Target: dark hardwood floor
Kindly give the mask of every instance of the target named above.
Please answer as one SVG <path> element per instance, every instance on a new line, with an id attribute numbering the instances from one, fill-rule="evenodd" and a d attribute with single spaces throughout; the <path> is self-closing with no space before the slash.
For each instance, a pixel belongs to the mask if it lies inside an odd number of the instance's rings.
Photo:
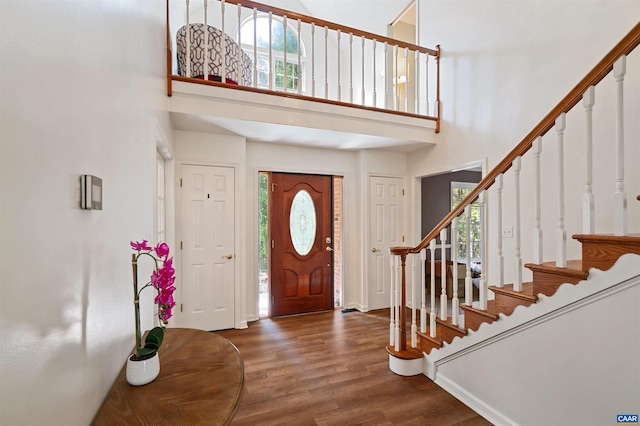
<path id="1" fill-rule="evenodd" d="M 351 312 L 335 311 L 260 320 L 249 324 L 249 328 L 244 330 L 228 330 L 216 332 L 235 344 L 243 356 L 246 377 L 245 392 L 234 420 L 233 425 L 426 425 L 486 425 L 490 423 L 424 376 L 402 377 L 390 371 L 385 346 L 388 342 L 389 328 L 388 309 L 369 313 Z"/>

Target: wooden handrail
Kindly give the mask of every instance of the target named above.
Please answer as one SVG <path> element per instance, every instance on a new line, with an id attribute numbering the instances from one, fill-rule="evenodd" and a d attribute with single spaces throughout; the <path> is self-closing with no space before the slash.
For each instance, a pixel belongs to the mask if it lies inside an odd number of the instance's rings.
<path id="1" fill-rule="evenodd" d="M 623 55 L 627 55 L 640 44 L 640 23 L 637 23 L 632 29 L 560 102 L 522 139 L 520 143 L 507 154 L 502 161 L 487 174 L 459 205 L 440 221 L 424 238 L 416 247 L 412 248 L 410 252 L 417 253 L 428 245 L 431 240 L 437 237 L 441 230 L 446 228 L 454 218 L 459 216 L 463 213 L 465 208 L 476 200 L 481 192 L 492 186 L 499 174 L 506 172 L 517 157 L 525 154 L 532 146 L 533 142 L 537 137 L 545 135 L 554 126 L 555 120 L 560 114 L 570 111 L 581 99 L 584 93 L 590 86 L 595 85 L 603 79 L 608 73 L 612 71 L 614 62 Z"/>
<path id="2" fill-rule="evenodd" d="M 241 6 L 253 9 L 266 13 L 270 12 L 279 16 L 285 16 L 289 19 L 300 20 L 306 23 L 313 24 L 320 27 L 328 27 L 333 30 L 339 30 L 343 33 L 350 34 L 375 40 L 382 43 L 386 42 L 390 44 L 427 54 L 437 57 L 439 55 L 438 50 L 426 48 L 376 34 L 364 31 L 354 28 L 338 24 L 291 11 L 274 7 L 249 0 L 226 0 L 225 3 L 230 4 L 240 4 Z"/>

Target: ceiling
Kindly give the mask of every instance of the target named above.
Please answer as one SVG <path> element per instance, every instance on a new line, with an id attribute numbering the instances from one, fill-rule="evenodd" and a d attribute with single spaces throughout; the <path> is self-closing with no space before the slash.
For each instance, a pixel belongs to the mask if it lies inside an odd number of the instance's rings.
<path id="1" fill-rule="evenodd" d="M 371 135 L 341 131 L 278 124 L 206 115 L 200 115 L 176 112 L 171 112 L 171 120 L 174 129 L 205 133 L 241 136 L 250 141 L 332 149 L 348 150 L 379 149 L 397 152 L 409 152 L 425 146 L 426 144 L 406 139 Z"/>

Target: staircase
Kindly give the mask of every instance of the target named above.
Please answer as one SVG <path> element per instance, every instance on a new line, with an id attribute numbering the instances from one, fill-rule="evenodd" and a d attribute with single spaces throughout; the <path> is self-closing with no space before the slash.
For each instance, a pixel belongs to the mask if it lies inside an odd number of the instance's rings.
<path id="1" fill-rule="evenodd" d="M 640 206 L 636 182 L 631 182 L 632 197 L 628 205 L 625 191 L 624 148 L 634 152 L 638 142 L 637 134 L 625 141 L 623 92 L 627 57 L 640 43 L 640 22 L 492 170 L 488 172 L 474 190 L 414 247 L 392 247 L 391 293 L 395 296 L 390 311 L 389 367 L 394 373 L 406 376 L 424 374 L 495 424 L 601 424 L 617 410 L 636 410 L 640 391 L 640 369 L 636 360 L 640 355 Z M 480 233 L 482 273 L 475 300 L 469 255 L 467 259 L 464 296 L 457 294 L 457 268 L 453 268 L 453 294 L 447 294 L 446 279 L 436 289 L 434 268 L 427 283 L 425 270 L 428 259 L 438 260 L 442 266 L 453 257 L 450 247 L 466 245 L 466 253 L 471 253 L 470 205 L 478 200 L 483 219 Z M 596 85 L 607 76 L 615 88 L 615 116 L 610 137 L 596 142 L 605 144 L 609 157 L 602 155 L 596 161 L 616 178 L 605 183 L 616 192 L 594 196 L 593 114 Z M 583 141 L 572 149 L 585 149 L 587 155 L 570 158 L 586 158 L 586 176 L 581 206 L 565 213 L 564 135 L 568 114 L 584 114 L 587 130 Z M 512 203 L 513 247 L 503 250 L 503 180 L 511 178 L 507 202 Z M 547 215 L 550 208 L 557 211 L 555 227 L 544 230 L 545 242 L 553 242 L 554 252 L 544 253 L 542 209 Z M 564 223 L 582 224 L 582 231 L 568 240 L 582 249 L 579 257 L 571 250 L 571 259 L 567 259 L 567 233 Z M 553 165 L 541 164 L 543 136 L 554 129 L 556 138 L 544 138 L 557 156 Z M 532 250 L 526 261 L 522 259 L 521 235 L 533 227 Z M 542 205 L 542 188 L 557 195 L 556 205 Z M 600 215 L 596 233 L 594 207 L 597 200 L 599 211 L 609 214 L 605 221 Z M 514 260 L 513 273 L 506 280 L 505 259 Z M 531 173 L 524 182 L 533 187 L 521 192 L 520 173 Z M 533 212 L 533 224 L 522 223 L 521 212 Z M 458 221 L 464 222 L 467 235 L 458 235 Z M 529 161 L 523 171 L 521 160 L 525 155 Z M 637 84 L 629 95 L 637 96 Z M 572 164 L 574 173 L 583 167 Z M 584 110 L 573 108 L 581 102 Z M 627 230 L 629 218 L 633 232 Z M 411 307 L 406 306 L 410 295 Z"/>
<path id="2" fill-rule="evenodd" d="M 567 283 L 576 285 L 583 281 L 588 281 L 589 269 L 593 267 L 605 271 L 611 268 L 621 255 L 628 253 L 640 255 L 640 234 L 634 234 L 625 236 L 605 235 L 588 235 L 580 234 L 572 237 L 582 243 L 583 259 L 567 261 L 567 267 L 557 267 L 554 262 L 547 262 L 540 264 L 525 264 L 533 273 L 533 281 L 529 283 L 523 283 L 522 291 L 514 291 L 512 283 L 503 287 L 490 286 L 489 288 L 495 295 L 495 299 L 487 301 L 487 309 L 479 309 L 463 304 L 459 306 L 464 312 L 464 328 L 453 325 L 451 316 L 446 320 L 436 319 L 436 337 L 431 337 L 429 333 L 417 332 L 419 339 L 419 349 L 428 355 L 433 349 L 440 349 L 444 343 L 450 344 L 455 337 L 462 337 L 468 334 L 467 330 L 477 331 L 481 324 L 493 322 L 499 320 L 501 313 L 505 316 L 511 315 L 518 306 L 529 306 L 537 302 L 539 293 L 549 297 L 554 295 L 560 286 Z"/>

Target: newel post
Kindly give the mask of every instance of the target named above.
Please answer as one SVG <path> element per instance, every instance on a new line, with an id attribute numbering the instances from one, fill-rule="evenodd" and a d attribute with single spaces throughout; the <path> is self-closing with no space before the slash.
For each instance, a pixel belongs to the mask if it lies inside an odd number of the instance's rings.
<path id="1" fill-rule="evenodd" d="M 396 321 L 396 327 L 400 323 L 399 330 L 399 338 L 396 344 L 396 350 L 403 351 L 407 349 L 406 315 L 406 260 L 411 248 L 409 247 L 391 247 L 390 250 L 391 255 L 399 256 L 401 267 L 401 294 L 399 306 L 399 315 Z"/>

